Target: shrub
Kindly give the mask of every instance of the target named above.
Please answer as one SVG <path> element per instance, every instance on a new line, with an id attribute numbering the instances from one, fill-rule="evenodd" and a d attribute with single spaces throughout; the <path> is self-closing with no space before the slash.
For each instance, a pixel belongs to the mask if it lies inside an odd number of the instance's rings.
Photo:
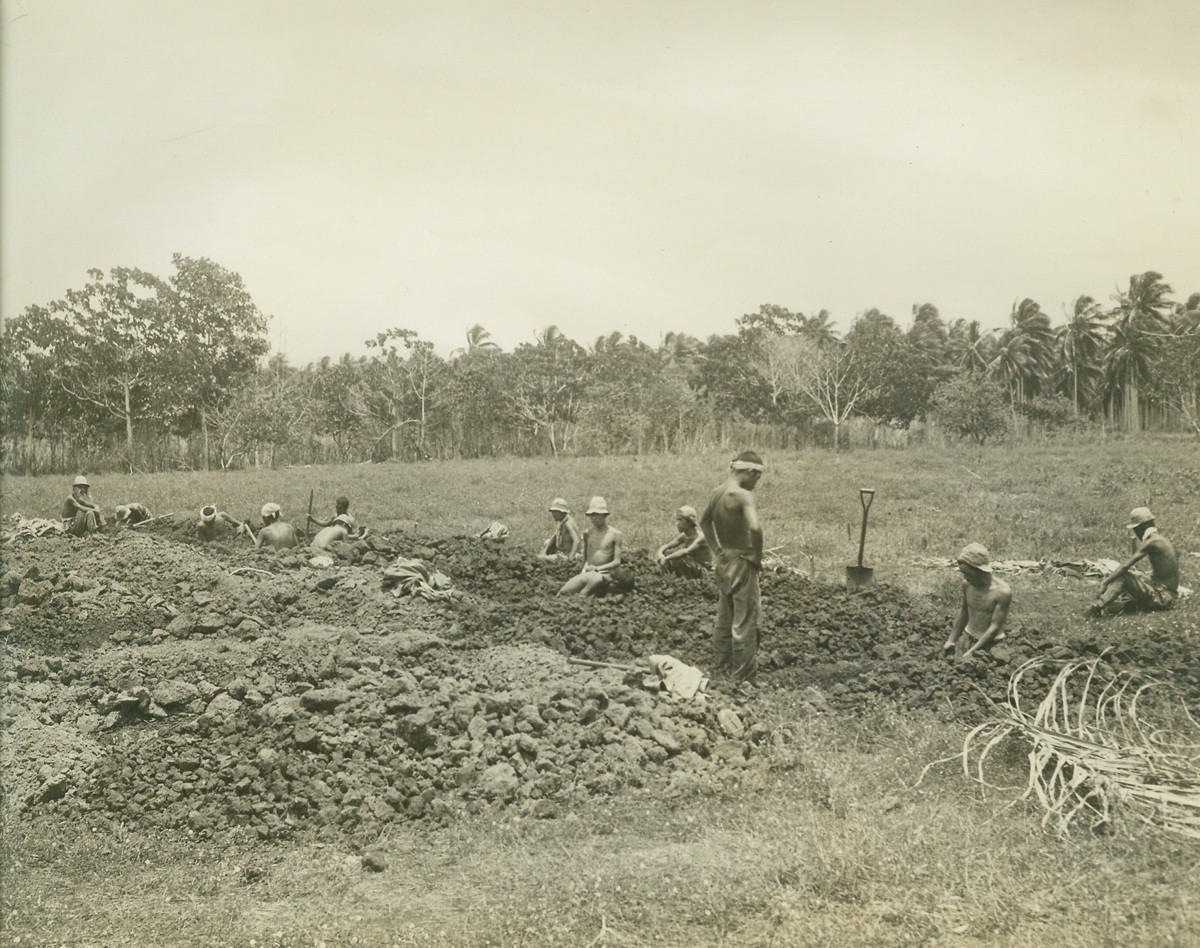
<path id="1" fill-rule="evenodd" d="M 1006 391 L 997 383 L 970 376 L 961 376 L 943 383 L 936 389 L 933 400 L 938 421 L 947 430 L 961 437 L 969 438 L 977 444 L 983 444 L 990 438 L 1001 438 L 1009 430 L 1010 416 Z"/>
<path id="2" fill-rule="evenodd" d="M 1037 396 L 1018 405 L 1016 410 L 1032 424 L 1043 429 L 1052 431 L 1076 426 L 1078 419 L 1071 401 L 1060 394 L 1051 396 Z"/>

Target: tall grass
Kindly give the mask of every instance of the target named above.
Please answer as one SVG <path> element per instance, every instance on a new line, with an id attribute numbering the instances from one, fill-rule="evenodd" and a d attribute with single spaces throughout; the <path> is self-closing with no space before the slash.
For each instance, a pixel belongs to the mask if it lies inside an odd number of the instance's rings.
<path id="1" fill-rule="evenodd" d="M 869 517 L 865 563 L 893 571 L 917 556 L 949 557 L 967 541 L 982 541 L 997 558 L 1028 559 L 1119 556 L 1129 547 L 1123 521 L 1131 507 L 1149 504 L 1163 529 L 1184 550 L 1194 547 L 1200 534 L 1200 466 L 1193 443 L 1177 439 L 1143 439 L 1093 444 L 1030 443 L 969 448 L 831 452 L 812 450 L 767 454 L 767 473 L 756 490 L 768 546 L 806 566 L 810 555 L 818 575 L 834 576 L 855 557 L 861 513 L 857 488 L 868 485 L 877 491 Z M 277 501 L 294 522 L 303 522 L 312 491 L 316 511 L 329 516 L 336 495 L 346 493 L 359 520 L 384 530 L 399 527 L 437 536 L 478 531 L 495 519 L 510 525 L 513 543 L 531 547 L 552 531 L 546 508 L 553 497 L 564 496 L 580 517 L 591 495 L 605 495 L 628 549 L 655 549 L 674 533 L 673 511 L 683 503 L 701 507 L 727 473 L 729 453 L 548 459 L 509 459 L 307 467 L 257 471 L 93 476 L 93 497 L 110 511 L 115 504 L 138 499 L 156 512 L 194 512 L 212 502 L 238 516 L 255 516 L 264 501 Z M 0 511 L 55 517 L 71 485 L 68 477 L 5 477 Z"/>

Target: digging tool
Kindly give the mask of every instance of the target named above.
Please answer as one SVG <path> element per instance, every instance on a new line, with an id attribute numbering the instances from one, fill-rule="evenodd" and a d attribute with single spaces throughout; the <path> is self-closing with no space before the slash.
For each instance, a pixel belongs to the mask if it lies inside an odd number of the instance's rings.
<path id="1" fill-rule="evenodd" d="M 846 585 L 848 589 L 853 590 L 869 585 L 873 582 L 873 567 L 863 567 L 863 559 L 867 526 L 868 514 L 875 493 L 875 489 L 865 488 L 860 488 L 860 501 L 862 508 L 862 520 L 858 553 L 857 565 L 850 565 L 846 567 Z"/>
<path id="2" fill-rule="evenodd" d="M 634 666 L 616 664 L 599 661 L 595 661 L 572 657 L 567 660 L 571 664 L 578 665 L 590 668 L 610 668 L 626 672 L 636 672 L 641 670 Z"/>
<path id="3" fill-rule="evenodd" d="M 307 537 L 309 534 L 314 498 L 314 490 L 310 489 L 310 499 L 308 509 L 308 514 L 303 529 L 304 536 Z"/>

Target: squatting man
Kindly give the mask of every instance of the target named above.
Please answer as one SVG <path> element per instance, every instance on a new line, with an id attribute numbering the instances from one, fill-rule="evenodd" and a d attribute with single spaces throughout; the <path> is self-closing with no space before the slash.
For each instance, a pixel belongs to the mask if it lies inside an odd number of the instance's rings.
<path id="1" fill-rule="evenodd" d="M 993 574 L 987 549 L 979 543 L 969 543 L 958 554 L 957 567 L 963 578 L 961 609 L 943 649 L 945 656 L 955 655 L 963 661 L 1005 639 L 1004 628 L 1011 604 L 1012 592 L 1007 582 Z"/>

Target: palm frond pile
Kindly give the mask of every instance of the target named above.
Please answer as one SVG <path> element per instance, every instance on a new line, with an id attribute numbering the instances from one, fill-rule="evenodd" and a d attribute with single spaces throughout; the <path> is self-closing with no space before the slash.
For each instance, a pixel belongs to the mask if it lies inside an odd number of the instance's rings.
<path id="1" fill-rule="evenodd" d="M 1158 683 L 1140 682 L 1126 672 L 1115 672 L 1103 657 L 1069 662 L 1059 669 L 1047 693 L 1031 712 L 1021 694 L 1026 678 L 1043 680 L 1052 660 L 1036 659 L 1022 665 L 1009 679 L 1007 705 L 996 707 L 998 717 L 972 730 L 964 744 L 962 759 L 966 774 L 989 787 L 984 769 L 988 756 L 1004 739 L 1015 736 L 1030 744 L 1028 782 L 1020 799 L 1035 797 L 1045 810 L 1042 825 L 1064 835 L 1075 820 L 1084 819 L 1094 828 L 1110 825 L 1119 817 L 1131 818 L 1170 832 L 1200 839 L 1200 726 L 1183 704 L 1168 708 L 1147 694 Z"/>

